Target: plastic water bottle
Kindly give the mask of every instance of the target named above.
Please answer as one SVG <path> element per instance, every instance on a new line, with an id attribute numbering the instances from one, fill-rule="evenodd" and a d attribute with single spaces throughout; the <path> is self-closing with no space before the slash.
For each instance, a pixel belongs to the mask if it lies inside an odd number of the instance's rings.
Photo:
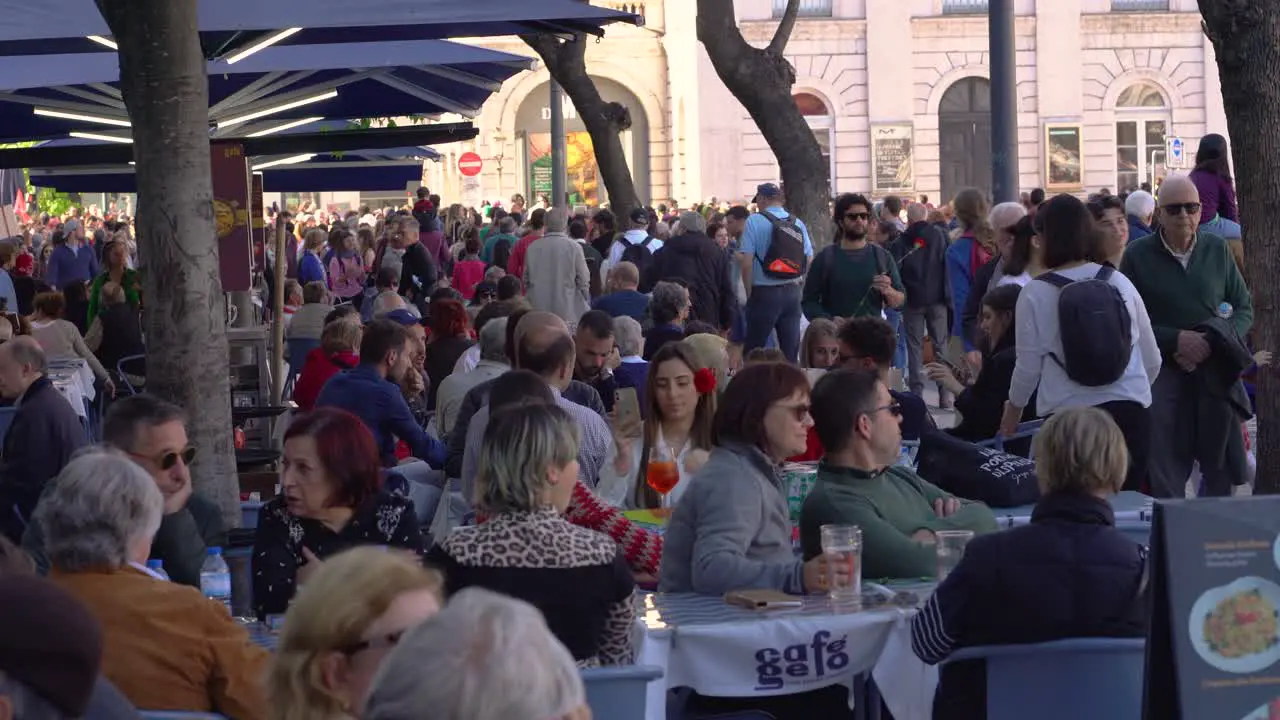
<path id="1" fill-rule="evenodd" d="M 1232 317 L 1233 313 L 1233 306 L 1229 303 L 1223 302 L 1218 305 L 1216 314 L 1219 318 L 1228 319 Z"/>
<path id="2" fill-rule="evenodd" d="M 146 561 L 146 566 L 151 572 L 165 580 L 171 580 L 164 570 L 162 561 L 158 559 L 150 559 Z"/>
<path id="3" fill-rule="evenodd" d="M 229 568 L 222 555 L 222 547 L 208 547 L 207 556 L 200 570 L 200 586 L 202 594 L 221 603 L 231 612 L 231 578 Z"/>

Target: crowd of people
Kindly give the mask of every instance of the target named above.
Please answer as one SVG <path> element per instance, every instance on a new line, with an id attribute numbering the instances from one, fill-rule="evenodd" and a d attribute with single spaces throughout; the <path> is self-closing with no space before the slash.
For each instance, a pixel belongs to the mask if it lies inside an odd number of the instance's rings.
<path id="1" fill-rule="evenodd" d="M 979 190 L 964 190 L 947 207 L 846 194 L 832 201 L 833 240 L 819 250 L 776 184 L 761 184 L 751 206 L 574 213 L 559 207 L 486 207 L 487 218 L 422 191 L 412 208 L 325 218 L 298 210 L 280 218 L 290 235 L 284 292 L 296 414 L 284 432 L 279 491 L 260 508 L 250 561 L 253 615 L 280 632 L 271 653 L 198 589 L 205 554 L 228 541 L 219 509 L 192 488 L 185 411 L 143 392 L 109 404 L 100 445 L 89 447 L 69 406 L 47 390 L 48 357 L 82 355 L 110 395 L 121 372 L 86 348 L 78 320 L 118 328 L 112 308 L 142 308 L 130 239 L 112 236 L 97 258 L 77 219 L 57 227 L 43 278 L 59 290 L 36 294 L 0 351 L 0 393 L 19 407 L 4 444 L 0 497 L 7 509 L 0 592 L 23 610 L 0 619 L 0 636 L 38 644 L 46 664 L 0 649 L 0 696 L 77 718 L 93 706 L 219 712 L 235 718 L 589 718 L 579 668 L 633 663 L 638 590 L 720 596 L 745 587 L 808 595 L 848 584 L 850 567 L 822 551 L 821 527 L 841 523 L 861 528 L 863 577 L 917 578 L 935 575 L 938 533 L 970 530 L 976 538 L 913 622 L 913 650 L 931 664 L 965 646 L 1146 633 L 1146 551 L 1117 531 L 1108 498 L 1124 489 L 1181 498 L 1198 467 L 1196 494 L 1223 495 L 1248 482 L 1243 421 L 1252 415 L 1241 377 L 1258 361 L 1248 343 L 1253 307 L 1238 266 L 1238 240 L 1212 230 L 1235 219 L 1232 187 L 1207 140 L 1193 174 L 1165 178 L 1157 194 L 1029 197 L 992 207 Z M 971 443 L 1013 433 L 1021 421 L 1048 418 L 1033 443 L 1040 498 L 1028 527 L 1000 532 L 989 505 L 944 490 L 903 461 L 903 442 L 923 443 L 939 431 L 934 415 L 953 406 L 961 418 L 946 433 Z M 792 697 L 740 700 L 692 696 L 691 708 L 765 708 L 784 718 L 848 710 L 842 686 Z M 982 717 L 982 666 L 958 662 L 943 669 L 934 717 Z M 816 481 L 793 524 L 782 468 L 792 461 L 818 460 Z M 650 510 L 668 518 L 662 534 L 628 519 L 625 510 Z M 66 281 L 86 290 L 78 307 Z"/>

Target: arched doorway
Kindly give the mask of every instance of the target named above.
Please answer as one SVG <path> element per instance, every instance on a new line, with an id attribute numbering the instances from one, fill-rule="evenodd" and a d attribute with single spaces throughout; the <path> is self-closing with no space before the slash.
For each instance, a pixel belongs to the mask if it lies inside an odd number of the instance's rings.
<path id="1" fill-rule="evenodd" d="M 539 195 L 550 195 L 551 175 L 549 85 L 542 82 L 527 95 L 517 110 L 515 124 L 519 165 L 523 173 L 523 181 L 519 184 L 531 205 Z M 564 98 L 563 113 L 566 136 L 566 152 L 567 188 L 571 205 L 598 206 L 608 200 L 600 174 L 591 139 L 582 120 L 566 94 Z M 594 84 L 605 102 L 617 102 L 629 109 L 632 122 L 631 128 L 620 135 L 625 156 L 641 200 L 648 203 L 651 188 L 648 151 L 649 131 L 644 107 L 632 91 L 612 80 L 593 75 Z"/>
<path id="2" fill-rule="evenodd" d="M 819 147 L 823 159 L 829 169 L 829 192 L 834 196 L 835 172 L 834 150 L 835 144 L 835 129 L 834 116 L 826 102 L 814 93 L 803 91 L 794 94 L 793 98 L 799 111 L 809 126 Z"/>
<path id="3" fill-rule="evenodd" d="M 978 187 L 990 196 L 992 183 L 991 166 L 991 124 L 990 83 L 986 78 L 968 77 L 957 81 L 946 90 L 939 104 L 939 152 L 942 202 L 949 202 L 961 190 L 967 187 Z"/>

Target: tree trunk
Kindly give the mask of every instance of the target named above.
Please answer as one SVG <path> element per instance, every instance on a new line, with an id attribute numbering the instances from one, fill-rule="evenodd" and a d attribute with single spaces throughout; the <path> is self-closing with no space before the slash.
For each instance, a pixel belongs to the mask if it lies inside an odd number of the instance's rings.
<path id="1" fill-rule="evenodd" d="M 585 34 L 579 34 L 566 42 L 551 34 L 521 35 L 525 43 L 537 52 L 550 74 L 572 101 L 592 140 L 593 149 L 608 196 L 609 205 L 623 227 L 624 220 L 631 210 L 642 205 L 637 194 L 619 133 L 630 128 L 632 122 L 628 108 L 617 102 L 604 102 L 586 69 L 585 52 L 588 40 Z"/>
<path id="2" fill-rule="evenodd" d="M 1275 279 L 1280 271 L 1280 177 L 1271 166 L 1280 154 L 1280 139 L 1273 132 L 1280 123 L 1280 77 L 1273 69 L 1280 66 L 1280 28 L 1274 21 L 1275 5 L 1268 0 L 1199 0 L 1205 31 L 1216 51 L 1221 87 L 1232 146 L 1239 211 L 1243 235 L 1247 237 L 1245 273 L 1254 303 L 1253 345 L 1258 349 L 1280 350 L 1276 311 L 1280 285 Z M 1257 372 L 1257 475 L 1255 493 L 1280 494 L 1280 379 L 1273 368 Z"/>
<path id="3" fill-rule="evenodd" d="M 230 526 L 239 526 L 238 485 L 232 439 L 225 300 L 220 281 L 219 257 L 213 217 L 206 66 L 198 34 L 197 0 L 95 0 L 118 45 L 122 94 L 132 125 L 138 201 L 136 221 L 143 276 L 147 341 L 147 390 L 186 409 L 190 442 L 200 450 L 191 472 L 196 489 L 217 502 Z"/>
<path id="4" fill-rule="evenodd" d="M 696 36 L 704 46 L 719 77 L 752 117 L 778 161 L 788 209 L 805 221 L 815 246 L 825 245 L 832 237 L 833 230 L 830 219 L 830 169 L 811 130 L 796 106 L 791 90 L 795 80 L 795 71 L 783 54 L 799 11 L 799 0 L 790 0 L 773 38 L 766 48 L 758 49 L 747 43 L 737 25 L 733 0 L 697 0 Z"/>

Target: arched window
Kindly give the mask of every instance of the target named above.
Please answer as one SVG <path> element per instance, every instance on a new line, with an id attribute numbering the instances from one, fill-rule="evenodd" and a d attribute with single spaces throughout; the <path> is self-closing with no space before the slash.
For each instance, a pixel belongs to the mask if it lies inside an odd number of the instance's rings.
<path id="1" fill-rule="evenodd" d="M 797 108 L 808 124 L 817 142 L 823 158 L 829 168 L 829 190 L 833 195 L 836 175 L 834 150 L 835 146 L 835 123 L 830 109 L 820 97 L 808 92 L 798 92 L 793 97 Z"/>
<path id="2" fill-rule="evenodd" d="M 1155 186 L 1157 180 L 1166 174 L 1165 142 L 1169 124 L 1169 105 L 1162 91 L 1156 84 L 1146 81 L 1139 81 L 1122 90 L 1116 101 L 1116 147 L 1117 167 L 1115 192 L 1119 193 L 1138 188 L 1144 182 Z"/>

